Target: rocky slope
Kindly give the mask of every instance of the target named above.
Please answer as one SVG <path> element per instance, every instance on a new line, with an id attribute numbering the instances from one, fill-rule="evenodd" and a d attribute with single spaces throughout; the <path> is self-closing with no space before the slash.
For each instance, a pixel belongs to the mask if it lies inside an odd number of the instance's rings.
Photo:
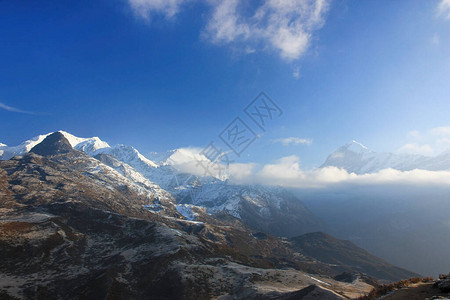
<path id="1" fill-rule="evenodd" d="M 129 167 L 108 156 L 100 156 L 98 160 L 80 151 L 72 149 L 69 141 L 61 132 L 49 136 L 23 156 L 0 162 L 0 254 L 2 258 L 0 265 L 0 297 L 6 299 L 190 299 L 208 299 L 220 297 L 239 299 L 294 299 L 300 295 L 307 297 L 319 296 L 323 299 L 345 299 L 367 293 L 371 288 L 371 282 L 357 277 L 350 283 L 338 280 L 338 274 L 344 270 L 359 273 L 362 265 L 331 264 L 297 247 L 291 241 L 253 230 L 236 217 L 223 211 L 210 216 L 204 208 L 196 206 L 189 207 L 199 220 L 190 221 L 179 212 L 181 204 L 169 193 L 154 183 L 132 179 Z M 108 162 L 112 167 L 105 165 L 102 161 Z"/>
<path id="2" fill-rule="evenodd" d="M 295 248 L 302 253 L 312 256 L 322 262 L 335 266 L 348 266 L 354 270 L 356 267 L 362 273 L 370 274 L 374 277 L 390 281 L 396 280 L 396 278 L 409 278 L 419 275 L 400 268 L 395 267 L 383 260 L 370 254 L 366 251 L 358 247 L 350 241 L 340 240 L 322 232 L 310 233 L 290 239 Z"/>
<path id="3" fill-rule="evenodd" d="M 400 300 L 404 299 L 413 300 L 434 300 L 439 299 L 446 300 L 450 299 L 450 274 L 440 274 L 439 279 L 435 280 L 431 277 L 423 278 L 412 278 L 388 284 L 380 285 L 375 288 L 367 295 L 357 298 L 361 300 L 386 299 L 391 300 Z"/>
<path id="4" fill-rule="evenodd" d="M 185 173 L 179 165 L 197 163 L 195 159 L 201 159 L 209 162 L 206 157 L 181 149 L 160 154 L 154 153 L 150 156 L 156 161 L 148 159 L 132 146 L 120 145 L 111 146 L 97 137 L 89 138 L 80 138 L 63 131 L 57 132 L 64 137 L 73 148 L 95 158 L 116 171 L 136 185 L 151 188 L 154 193 L 159 193 L 162 198 L 173 197 L 178 204 L 189 206 L 178 209 L 182 212 L 186 212 L 188 217 L 195 218 L 189 208 L 193 206 L 203 208 L 209 213 L 226 212 L 241 220 L 244 224 L 258 230 L 281 236 L 294 236 L 313 231 L 325 230 L 324 224 L 309 211 L 296 196 L 284 189 L 254 185 L 230 185 L 225 178 L 217 178 L 209 176 L 202 176 Z M 0 159 L 8 159 L 15 155 L 24 155 L 50 135 L 45 134 L 24 142 L 20 145 L 15 147 L 0 147 L 4 153 L 0 155 Z M 148 209 L 160 210 L 159 206 L 150 202 Z"/>

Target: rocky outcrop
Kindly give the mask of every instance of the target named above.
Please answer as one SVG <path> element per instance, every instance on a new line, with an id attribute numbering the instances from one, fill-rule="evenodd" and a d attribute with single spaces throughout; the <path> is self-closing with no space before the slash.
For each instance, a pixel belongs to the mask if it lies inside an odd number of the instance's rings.
<path id="1" fill-rule="evenodd" d="M 62 133 L 58 132 L 54 132 L 48 136 L 40 143 L 33 147 L 30 152 L 44 156 L 48 156 L 67 153 L 74 152 L 74 150 L 69 142 Z"/>
<path id="2" fill-rule="evenodd" d="M 440 274 L 439 276 L 439 280 L 435 282 L 435 287 L 437 287 L 441 292 L 446 293 L 450 293 L 450 273 L 448 274 Z"/>
<path id="3" fill-rule="evenodd" d="M 175 208 L 175 199 L 156 186 L 143 180 L 139 184 L 130 179 L 133 175 L 121 164 L 102 156 L 103 161 L 113 163 L 110 167 L 80 151 L 73 150 L 61 134 L 51 134 L 30 153 L 0 162 L 0 292 L 0 299 L 207 299 L 223 297 L 233 299 L 300 299 L 340 299 L 343 294 L 349 298 L 366 293 L 371 289 L 372 285 L 357 279 L 355 284 L 337 281 L 331 278 L 344 271 L 309 255 L 305 251 L 294 248 L 290 241 L 250 228 L 238 219 L 222 211 L 223 218 L 198 209 L 199 221 L 186 220 Z M 356 271 L 361 267 L 347 265 L 344 270 Z M 162 208 L 157 211 L 147 207 L 158 204 Z"/>

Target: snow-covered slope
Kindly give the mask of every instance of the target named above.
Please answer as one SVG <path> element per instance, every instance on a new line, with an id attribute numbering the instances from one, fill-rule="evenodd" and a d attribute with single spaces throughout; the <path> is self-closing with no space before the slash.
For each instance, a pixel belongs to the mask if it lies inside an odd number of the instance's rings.
<path id="1" fill-rule="evenodd" d="M 68 140 L 74 149 L 82 151 L 86 153 L 91 156 L 95 154 L 98 150 L 103 149 L 110 148 L 109 144 L 108 143 L 101 140 L 97 137 L 87 138 L 80 138 L 73 135 L 64 131 L 60 131 Z"/>
<path id="2" fill-rule="evenodd" d="M 203 208 L 209 213 L 225 212 L 256 228 L 269 233 L 291 235 L 304 233 L 306 228 L 313 227 L 315 231 L 319 229 L 318 222 L 301 204 L 299 200 L 283 190 L 260 186 L 244 186 L 228 184 L 226 178 L 221 177 L 205 176 L 205 172 L 198 166 L 199 161 L 211 163 L 204 155 L 199 154 L 202 149 L 192 148 L 182 148 L 159 154 L 154 152 L 151 156 L 157 163 L 145 157 L 137 150 L 131 146 L 121 145 L 111 146 L 97 138 L 80 138 L 65 132 L 61 132 L 71 145 L 76 149 L 84 152 L 111 168 L 109 174 L 117 174 L 116 181 L 131 181 L 135 190 L 147 190 L 160 199 L 166 199 L 170 202 L 176 201 L 178 208 L 186 214 L 192 206 Z M 17 150 L 15 155 L 21 155 L 29 151 L 36 144 L 43 140 L 47 135 L 43 135 L 25 143 Z M 96 166 L 88 172 L 103 173 L 104 168 Z M 188 219 L 194 219 L 196 214 L 189 214 Z M 10 156 L 6 156 L 2 159 L 6 159 Z M 295 229 L 292 233 L 289 229 Z"/>
<path id="3" fill-rule="evenodd" d="M 175 149 L 176 150 L 171 150 L 163 152 L 148 152 L 150 153 L 146 154 L 146 157 L 154 162 L 159 165 L 169 164 L 168 159 L 169 161 L 170 156 L 174 154 L 177 150 Z"/>
<path id="4" fill-rule="evenodd" d="M 159 166 L 153 162 L 145 157 L 137 150 L 134 147 L 120 144 L 113 147 L 104 148 L 96 152 L 101 153 L 109 154 L 115 157 L 119 160 L 125 162 L 130 165 L 134 167 L 138 171 L 142 171 L 147 170 L 148 167 L 155 168 Z"/>
<path id="5" fill-rule="evenodd" d="M 19 145 L 15 146 L 7 146 L 3 144 L 4 146 L 1 147 L 0 158 L 2 160 L 6 160 L 12 158 L 12 157 L 22 155 L 29 152 L 34 146 L 42 142 L 49 134 L 44 134 L 46 135 L 40 135 L 33 138 L 29 140 L 25 141 Z"/>
<path id="6" fill-rule="evenodd" d="M 338 149 L 328 156 L 322 167 L 333 166 L 347 170 L 349 172 L 359 174 L 371 173 L 379 171 L 383 169 L 391 168 L 402 171 L 407 171 L 415 169 L 434 170 L 450 170 L 450 152 L 448 151 L 434 157 L 429 157 L 421 155 L 415 154 L 378 153 L 370 150 L 363 145 L 355 141 L 352 141 Z"/>

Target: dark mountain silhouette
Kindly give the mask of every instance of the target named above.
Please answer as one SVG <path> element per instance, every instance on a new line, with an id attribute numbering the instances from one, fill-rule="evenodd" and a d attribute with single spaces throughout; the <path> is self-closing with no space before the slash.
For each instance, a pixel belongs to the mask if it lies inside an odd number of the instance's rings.
<path id="1" fill-rule="evenodd" d="M 38 144 L 30 150 L 30 152 L 44 156 L 48 156 L 60 154 L 69 153 L 76 151 L 72 147 L 69 142 L 62 133 L 58 132 L 54 132 L 45 138 L 42 142 Z"/>

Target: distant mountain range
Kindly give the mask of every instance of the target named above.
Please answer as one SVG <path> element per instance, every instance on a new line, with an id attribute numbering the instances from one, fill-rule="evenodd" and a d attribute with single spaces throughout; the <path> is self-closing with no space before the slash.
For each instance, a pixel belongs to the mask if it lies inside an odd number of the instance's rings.
<path id="1" fill-rule="evenodd" d="M 308 210 L 293 194 L 282 188 L 257 185 L 230 185 L 225 178 L 217 178 L 209 176 L 201 176 L 189 174 L 177 167 L 181 164 L 194 163 L 198 160 L 207 160 L 207 158 L 184 149 L 176 149 L 161 153 L 150 153 L 144 157 L 135 147 L 120 144 L 112 146 L 97 137 L 87 138 L 81 138 L 63 131 L 59 132 L 67 139 L 71 147 L 95 158 L 118 172 L 133 184 L 157 194 L 163 199 L 168 195 L 176 199 L 179 211 L 187 217 L 194 219 L 195 215 L 191 209 L 204 208 L 209 213 L 216 213 L 222 211 L 240 219 L 249 226 L 268 233 L 283 236 L 294 236 L 308 232 L 322 230 L 326 230 L 326 226 L 312 214 Z M 435 157 L 428 157 L 420 155 L 407 155 L 388 153 L 378 153 L 370 150 L 360 143 L 353 141 L 339 148 L 327 157 L 321 168 L 333 166 L 344 169 L 351 173 L 362 174 L 376 172 L 387 168 L 391 168 L 404 171 L 416 169 L 433 170 L 450 170 L 450 152 L 445 152 Z M 50 134 L 43 134 L 22 143 L 15 147 L 0 146 L 0 159 L 5 160 L 28 153 L 34 147 L 43 141 Z M 154 204 L 148 204 L 147 209 L 159 210 L 158 205 Z"/>
<path id="2" fill-rule="evenodd" d="M 328 156 L 326 160 L 320 168 L 332 166 L 344 169 L 351 173 L 361 174 L 372 173 L 385 169 L 390 168 L 402 171 L 408 171 L 418 169 L 434 171 L 445 170 L 450 170 L 450 151 L 446 151 L 437 156 L 431 157 L 415 154 L 378 153 L 370 150 L 363 145 L 355 141 L 353 141 L 339 148 Z"/>
<path id="3" fill-rule="evenodd" d="M 402 171 L 417 169 L 436 171 L 441 170 L 450 170 L 450 150 L 433 157 L 416 154 L 398 154 L 387 152 L 376 152 L 369 149 L 366 146 L 354 140 L 340 147 L 328 156 L 320 168 L 332 166 L 344 169 L 351 173 L 361 174 L 372 173 L 385 169 L 390 168 Z M 94 156 L 101 153 L 113 155 L 119 160 L 132 166 L 139 172 L 151 177 L 162 184 L 170 185 L 170 178 L 164 178 L 171 175 L 166 173 L 173 173 L 173 168 L 168 172 L 162 167 L 173 165 L 174 162 L 192 162 L 196 159 L 206 159 L 206 158 L 183 149 L 176 149 L 161 153 L 157 152 L 153 152 L 143 155 L 132 146 L 120 145 L 111 146 L 97 137 L 89 138 L 80 138 L 63 131 L 59 131 L 66 137 L 73 148 L 82 151 L 91 156 Z M 17 146 L 10 146 L 0 143 L 0 160 L 6 160 L 10 158 L 28 153 L 33 147 L 43 141 L 48 134 L 43 134 L 26 141 Z M 155 168 L 160 170 L 165 170 L 160 172 L 155 172 Z"/>
<path id="4" fill-rule="evenodd" d="M 298 235 L 319 230 L 325 226 L 290 192 L 281 188 L 258 186 L 233 186 L 215 178 L 202 178 L 180 173 L 170 164 L 152 161 L 130 146 L 111 146 L 97 138 L 81 139 L 63 131 L 37 137 L 16 147 L 2 147 L 0 166 L 0 256 L 0 298 L 11 299 L 102 299 L 106 298 L 123 299 L 206 299 L 222 297 L 237 299 L 296 299 L 300 296 L 324 299 L 339 299 L 352 298 L 368 292 L 376 283 L 370 276 L 382 281 L 396 280 L 418 275 L 412 272 L 393 266 L 350 243 L 322 234 Z"/>

